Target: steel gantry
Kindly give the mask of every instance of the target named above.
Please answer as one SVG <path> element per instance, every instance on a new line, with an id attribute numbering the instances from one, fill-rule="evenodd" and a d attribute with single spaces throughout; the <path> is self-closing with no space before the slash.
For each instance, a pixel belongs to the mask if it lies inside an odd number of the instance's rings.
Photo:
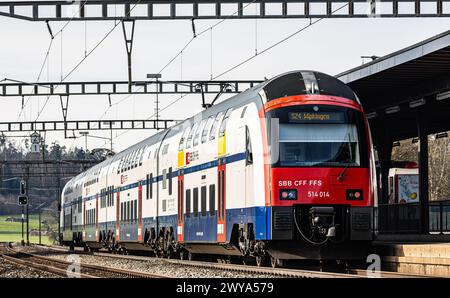
<path id="1" fill-rule="evenodd" d="M 5 79 L 6 83 L 0 83 L 0 97 L 15 97 L 46 96 L 59 96 L 63 118 L 63 121 L 0 122 L 0 132 L 48 131 L 64 131 L 65 138 L 71 138 L 67 133 L 68 131 L 93 130 L 154 129 L 166 129 L 178 121 L 173 119 L 137 120 L 67 120 L 67 115 L 70 96 L 81 95 L 107 95 L 111 106 L 111 94 L 202 94 L 202 107 L 208 108 L 224 93 L 240 93 L 264 81 L 261 80 L 204 81 L 133 81 L 130 86 L 129 81 L 61 82 L 45 82 L 31 83 Z M 215 96 L 211 103 L 206 103 L 205 94 L 214 94 Z"/>
<path id="2" fill-rule="evenodd" d="M 189 93 L 196 94 L 200 93 L 215 94 L 223 92 L 228 93 L 239 93 L 264 81 L 262 80 L 232 80 L 210 81 L 203 80 L 163 81 L 135 81 L 131 82 L 131 88 L 128 88 L 130 82 L 126 81 L 103 81 L 81 82 L 39 82 L 37 83 L 12 81 L 5 83 L 0 83 L 0 96 L 49 96 L 54 95 L 58 96 L 87 95 L 138 94 L 187 94 Z"/>
<path id="3" fill-rule="evenodd" d="M 450 1 L 442 0 L 309 0 L 258 0 L 254 1 L 235 0 L 228 1 L 210 0 L 79 0 L 77 1 L 8 1 L 0 3 L 0 15 L 31 21 L 97 20 L 121 20 L 125 18 L 132 20 L 212 19 L 243 19 L 266 18 L 270 19 L 283 18 L 364 18 L 376 16 L 381 17 L 441 17 L 450 16 Z M 246 9 L 249 3 L 255 4 L 258 9 Z M 434 9 L 422 8 L 432 2 Z M 339 13 L 334 13 L 338 8 L 346 4 L 345 9 L 339 9 Z"/>
<path id="4" fill-rule="evenodd" d="M 60 131 L 67 131 L 106 130 L 126 130 L 149 129 L 166 129 L 170 126 L 180 121 L 176 120 L 163 119 L 155 120 L 66 120 L 65 121 L 61 120 L 51 121 L 28 121 L 20 122 L 16 121 L 12 122 L 0 122 L 0 132 L 29 132 Z"/>

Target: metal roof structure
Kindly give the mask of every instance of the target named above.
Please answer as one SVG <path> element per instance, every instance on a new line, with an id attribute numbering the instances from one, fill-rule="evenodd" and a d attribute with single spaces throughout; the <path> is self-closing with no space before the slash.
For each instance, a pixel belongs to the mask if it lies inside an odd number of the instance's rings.
<path id="1" fill-rule="evenodd" d="M 428 128 L 429 133 L 435 133 L 450 130 L 450 92 L 447 96 L 445 92 L 450 91 L 450 30 L 428 39 L 370 62 L 336 75 L 342 81 L 350 86 L 356 93 L 360 99 L 365 110 L 370 119 L 372 129 L 377 130 L 377 124 L 383 122 L 385 127 L 390 128 L 393 141 L 417 136 L 417 127 L 416 122 L 418 118 L 429 123 Z"/>

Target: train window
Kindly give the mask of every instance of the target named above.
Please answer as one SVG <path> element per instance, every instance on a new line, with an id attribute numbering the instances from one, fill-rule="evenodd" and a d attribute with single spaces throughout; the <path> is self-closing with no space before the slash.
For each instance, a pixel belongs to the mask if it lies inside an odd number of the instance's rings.
<path id="1" fill-rule="evenodd" d="M 127 154 L 124 159 L 124 163 L 123 165 L 122 172 L 126 171 L 127 170 L 128 162 L 129 154 Z"/>
<path id="2" fill-rule="evenodd" d="M 193 209 L 194 217 L 198 217 L 198 202 L 199 204 L 198 199 L 199 199 L 198 196 L 198 188 L 194 188 L 193 191 Z"/>
<path id="3" fill-rule="evenodd" d="M 133 169 L 134 167 L 134 161 L 136 153 L 137 152 L 133 151 L 130 156 L 128 170 Z"/>
<path id="4" fill-rule="evenodd" d="M 127 155 L 123 157 L 123 162 L 121 168 L 121 172 L 122 174 L 125 170 L 126 168 L 127 156 L 129 155 Z"/>
<path id="5" fill-rule="evenodd" d="M 212 123 L 213 125 L 214 117 L 212 116 L 210 116 L 207 121 L 202 132 L 201 143 L 205 143 L 207 140 L 207 136 L 208 132 L 211 128 Z"/>
<path id="6" fill-rule="evenodd" d="M 192 143 L 191 143 L 194 132 L 196 131 L 199 124 L 200 123 L 195 123 L 191 131 L 190 131 L 187 139 L 185 148 L 188 149 L 191 147 Z"/>
<path id="7" fill-rule="evenodd" d="M 153 197 L 153 175 L 151 172 L 150 176 L 149 180 L 150 178 L 149 184 L 150 182 L 150 199 L 154 198 Z"/>
<path id="8" fill-rule="evenodd" d="M 166 189 L 167 187 L 167 169 L 163 169 L 162 174 L 162 179 L 163 177 L 162 184 L 162 189 Z"/>
<path id="9" fill-rule="evenodd" d="M 114 186 L 115 185 L 111 186 L 111 206 L 114 206 Z"/>
<path id="10" fill-rule="evenodd" d="M 123 215 L 124 211 L 123 202 L 121 202 L 120 205 L 120 220 L 123 221 Z"/>
<path id="11" fill-rule="evenodd" d="M 162 155 L 166 155 L 168 152 L 168 150 L 169 144 L 165 144 L 163 148 Z"/>
<path id="12" fill-rule="evenodd" d="M 131 152 L 129 155 L 127 165 L 127 170 L 130 170 L 131 169 L 133 154 L 134 156 L 134 152 Z"/>
<path id="13" fill-rule="evenodd" d="M 247 108 L 247 106 L 245 106 L 242 111 L 241 114 L 240 118 L 244 118 Z"/>
<path id="14" fill-rule="evenodd" d="M 217 127 L 221 117 L 223 114 L 223 112 L 219 112 L 221 113 L 218 113 L 211 127 L 210 136 L 210 140 L 214 140 L 215 139 Z"/>
<path id="15" fill-rule="evenodd" d="M 135 153 L 133 160 L 132 168 L 134 168 L 138 166 L 138 162 L 140 155 L 141 149 L 138 149 Z"/>
<path id="16" fill-rule="evenodd" d="M 138 167 L 141 161 L 143 155 L 143 151 L 144 149 L 142 146 L 138 151 L 138 153 L 136 157 L 135 163 L 135 167 Z"/>
<path id="17" fill-rule="evenodd" d="M 117 170 L 117 174 L 121 173 L 120 172 L 123 159 L 122 157 L 119 162 L 118 169 Z"/>
<path id="18" fill-rule="evenodd" d="M 186 217 L 188 218 L 190 217 L 191 207 L 191 191 L 190 189 L 186 189 L 186 196 L 185 194 L 186 200 L 185 204 L 186 208 Z"/>
<path id="19" fill-rule="evenodd" d="M 228 120 L 229 117 L 231 113 L 232 109 L 233 108 L 229 108 L 226 112 L 219 129 L 219 137 L 221 137 L 225 135 L 226 127 Z"/>
<path id="20" fill-rule="evenodd" d="M 146 151 L 147 146 L 146 146 L 142 148 L 140 157 L 139 158 L 139 166 L 142 166 L 144 157 L 145 149 Z"/>
<path id="21" fill-rule="evenodd" d="M 129 221 L 131 222 L 135 219 L 133 218 L 134 216 L 134 201 L 130 201 L 130 212 Z"/>
<path id="22" fill-rule="evenodd" d="M 199 142 L 200 132 L 201 132 L 206 120 L 202 120 L 196 130 L 193 142 L 193 146 L 197 146 Z"/>
<path id="23" fill-rule="evenodd" d="M 131 217 L 131 205 L 129 200 L 126 204 L 126 208 L 127 212 L 126 211 L 127 221 L 130 221 Z"/>
<path id="24" fill-rule="evenodd" d="M 131 169 L 135 168 L 137 165 L 137 157 L 139 153 L 139 150 L 138 150 L 134 151 L 134 152 L 132 156 L 131 163 L 130 168 L 131 166 Z"/>
<path id="25" fill-rule="evenodd" d="M 146 198 L 148 201 L 150 193 L 149 192 L 149 185 L 150 183 L 149 178 L 149 174 L 147 174 L 146 177 Z"/>
<path id="26" fill-rule="evenodd" d="M 187 126 L 183 133 L 181 138 L 180 141 L 178 149 L 178 151 L 182 151 L 184 148 L 184 143 L 190 131 L 191 127 L 189 126 L 188 128 Z"/>
<path id="27" fill-rule="evenodd" d="M 206 186 L 202 186 L 201 189 L 201 212 L 202 216 L 206 216 L 207 212 L 206 204 L 207 202 L 207 190 Z"/>
<path id="28" fill-rule="evenodd" d="M 172 195 L 172 167 L 169 167 L 168 176 L 168 185 L 169 183 L 168 187 L 169 185 L 168 190 L 168 194 L 171 195 Z"/>
<path id="29" fill-rule="evenodd" d="M 246 161 L 246 165 L 250 165 L 253 164 L 253 156 L 252 145 L 251 141 L 250 132 L 248 126 L 246 126 Z"/>
<path id="30" fill-rule="evenodd" d="M 137 212 L 138 214 L 137 209 L 138 206 L 137 205 L 137 200 L 135 200 L 134 203 L 135 207 L 134 208 L 134 218 L 136 222 L 137 220 Z"/>
<path id="31" fill-rule="evenodd" d="M 311 166 L 320 164 L 325 165 L 347 165 L 358 166 L 360 165 L 358 137 L 357 129 L 356 125 L 352 124 L 279 124 L 280 166 Z"/>
<path id="32" fill-rule="evenodd" d="M 211 216 L 214 216 L 215 214 L 215 185 L 213 184 L 209 186 L 209 211 Z"/>
<path id="33" fill-rule="evenodd" d="M 137 167 L 139 166 L 139 162 L 141 157 L 143 148 L 140 148 L 137 152 L 136 157 L 134 163 L 136 168 Z"/>

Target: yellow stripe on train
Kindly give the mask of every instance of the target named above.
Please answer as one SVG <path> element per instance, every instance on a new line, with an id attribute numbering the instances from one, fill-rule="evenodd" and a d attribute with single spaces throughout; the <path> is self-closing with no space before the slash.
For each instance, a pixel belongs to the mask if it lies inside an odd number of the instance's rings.
<path id="1" fill-rule="evenodd" d="M 218 156 L 221 156 L 226 154 L 226 136 L 224 133 L 224 135 L 218 138 Z"/>

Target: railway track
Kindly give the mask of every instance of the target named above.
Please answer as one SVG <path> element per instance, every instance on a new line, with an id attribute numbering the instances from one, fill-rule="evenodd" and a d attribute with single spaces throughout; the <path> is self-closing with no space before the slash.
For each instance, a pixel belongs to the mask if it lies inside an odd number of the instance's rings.
<path id="1" fill-rule="evenodd" d="M 15 251 L 11 246 L 6 246 L 5 251 L 0 256 L 7 261 L 18 265 L 27 266 L 40 270 L 53 273 L 60 276 L 67 277 L 96 278 L 165 278 L 166 276 L 131 270 L 115 268 L 103 266 L 82 263 L 76 264 L 72 262 L 60 260 L 54 258 L 38 255 L 34 253 L 22 252 Z M 79 266 L 79 271 L 74 272 L 67 269 L 71 268 L 76 268 L 72 266 Z"/>
<path id="2" fill-rule="evenodd" d="M 260 267 L 244 265 L 230 264 L 222 264 L 210 262 L 167 259 L 163 259 L 166 263 L 196 268 L 213 269 L 238 272 L 242 272 L 258 274 L 265 274 L 277 277 L 308 278 L 371 278 L 375 277 L 384 278 L 428 278 L 428 276 L 387 271 L 379 271 L 368 274 L 367 270 L 351 268 L 348 273 L 324 272 L 316 270 L 289 269 L 281 268 Z M 78 254 L 85 254 L 102 257 L 116 258 L 116 259 L 140 261 L 145 261 L 154 257 L 130 255 L 122 255 L 100 252 L 94 252 L 74 251 Z M 68 249 L 58 246 L 37 246 L 44 248 L 64 252 L 68 252 Z"/>
<path id="3" fill-rule="evenodd" d="M 349 274 L 330 272 L 323 272 L 315 270 L 290 269 L 280 268 L 261 267 L 233 264 L 223 264 L 200 261 L 194 261 L 167 259 L 160 259 L 170 264 L 187 267 L 207 269 L 212 269 L 236 272 L 245 272 L 251 274 L 264 274 L 276 277 L 305 278 L 365 278 L 369 277 L 392 278 L 423 278 L 427 276 L 399 273 L 395 272 L 379 271 L 368 275 L 366 270 L 360 269 L 350 269 Z M 129 255 L 121 255 L 99 252 L 92 252 L 88 253 L 81 251 L 75 251 L 75 253 L 83 254 L 87 254 L 95 256 L 138 261 L 145 261 L 153 257 Z M 69 252 L 66 248 L 59 247 L 38 246 L 46 249 L 50 249 L 63 252 Z"/>

